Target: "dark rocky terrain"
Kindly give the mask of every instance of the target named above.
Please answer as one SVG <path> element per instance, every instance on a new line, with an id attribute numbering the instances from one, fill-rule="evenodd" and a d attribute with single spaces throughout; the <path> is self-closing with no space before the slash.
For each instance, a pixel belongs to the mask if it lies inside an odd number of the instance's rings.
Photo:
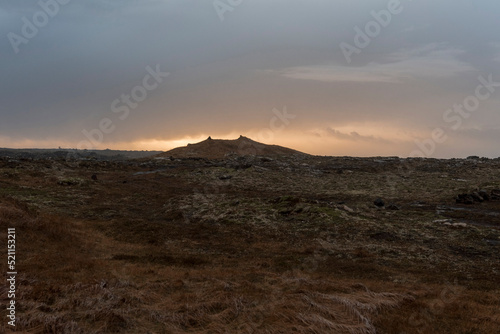
<path id="1" fill-rule="evenodd" d="M 499 333 L 500 324 L 500 159 L 477 158 L 457 159 L 318 157 L 278 147 L 257 146 L 253 151 L 267 154 L 249 154 L 246 138 L 235 142 L 207 142 L 141 159 L 46 158 L 0 157 L 0 222 L 4 241 L 7 227 L 16 227 L 18 238 L 19 330 L 37 333 L 409 333 Z M 242 140 L 247 151 L 237 150 Z"/>

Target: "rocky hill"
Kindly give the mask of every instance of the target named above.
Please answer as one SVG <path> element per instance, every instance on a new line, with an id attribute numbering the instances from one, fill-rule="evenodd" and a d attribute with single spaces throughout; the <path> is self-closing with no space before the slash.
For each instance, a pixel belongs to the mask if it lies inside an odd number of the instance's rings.
<path id="1" fill-rule="evenodd" d="M 307 154 L 291 149 L 276 145 L 269 145 L 257 142 L 241 135 L 237 140 L 229 140 L 213 139 L 210 137 L 203 141 L 195 144 L 189 144 L 186 146 L 173 149 L 164 153 L 159 154 L 158 157 L 191 158 L 189 157 L 215 159 L 221 159 L 227 156 L 235 155 L 240 156 L 247 156 L 251 155 L 277 157 L 275 156 L 307 155 Z"/>

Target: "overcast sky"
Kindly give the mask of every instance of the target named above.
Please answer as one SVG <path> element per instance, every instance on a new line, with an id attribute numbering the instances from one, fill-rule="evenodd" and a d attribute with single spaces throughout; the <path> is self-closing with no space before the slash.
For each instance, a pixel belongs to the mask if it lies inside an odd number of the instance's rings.
<path id="1" fill-rule="evenodd" d="M 0 8 L 0 147 L 61 147 L 139 149 L 166 149 L 207 138 L 236 138 L 240 133 L 262 142 L 284 145 L 313 154 L 370 156 L 381 155 L 423 155 L 437 157 L 500 156 L 500 77 L 500 2 L 496 0 L 400 0 L 381 1 L 323 0 L 57 0 L 1 0 Z"/>

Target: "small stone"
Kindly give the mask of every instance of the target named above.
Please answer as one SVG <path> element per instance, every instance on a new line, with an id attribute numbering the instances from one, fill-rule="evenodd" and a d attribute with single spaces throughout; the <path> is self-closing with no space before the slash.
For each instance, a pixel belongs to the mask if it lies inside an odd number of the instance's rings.
<path id="1" fill-rule="evenodd" d="M 340 208 L 345 211 L 351 213 L 355 212 L 354 211 L 354 210 L 346 205 L 342 205 Z"/>
<path id="2" fill-rule="evenodd" d="M 439 220 L 434 220 L 433 223 L 441 223 L 445 224 L 446 223 L 451 223 L 452 221 L 452 219 L 437 219 Z"/>
<path id="3" fill-rule="evenodd" d="M 293 211 L 295 213 L 302 213 L 304 209 L 304 207 L 300 206 L 296 207 Z"/>
<path id="4" fill-rule="evenodd" d="M 286 215 L 290 214 L 293 210 L 294 209 L 288 208 L 282 208 L 278 210 L 278 213 L 282 215 Z"/>
<path id="5" fill-rule="evenodd" d="M 381 207 L 385 206 L 385 202 L 380 198 L 377 198 L 374 202 L 374 203 L 377 207 Z"/>

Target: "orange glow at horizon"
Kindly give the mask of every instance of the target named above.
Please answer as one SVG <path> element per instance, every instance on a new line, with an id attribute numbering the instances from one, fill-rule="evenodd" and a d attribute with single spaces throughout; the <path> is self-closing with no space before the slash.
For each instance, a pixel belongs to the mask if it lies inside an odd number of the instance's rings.
<path id="1" fill-rule="evenodd" d="M 325 125 L 321 127 L 302 130 L 297 128 L 272 131 L 268 128 L 245 131 L 235 131 L 221 135 L 211 132 L 172 139 L 156 139 L 154 138 L 115 142 L 105 141 L 92 149 L 132 150 L 145 151 L 145 150 L 164 151 L 203 141 L 209 137 L 213 139 L 236 139 L 241 135 L 265 144 L 283 146 L 313 155 L 369 156 L 384 155 L 397 155 L 404 156 L 411 152 L 414 136 L 424 136 L 425 134 L 410 133 L 395 125 L 383 124 L 363 124 L 342 125 L 337 127 Z M 48 148 L 53 149 L 59 147 L 69 149 L 76 147 L 74 143 L 66 141 L 52 140 L 35 141 L 31 140 L 14 140 L 4 137 L 0 137 L 0 147 L 21 148 Z"/>

